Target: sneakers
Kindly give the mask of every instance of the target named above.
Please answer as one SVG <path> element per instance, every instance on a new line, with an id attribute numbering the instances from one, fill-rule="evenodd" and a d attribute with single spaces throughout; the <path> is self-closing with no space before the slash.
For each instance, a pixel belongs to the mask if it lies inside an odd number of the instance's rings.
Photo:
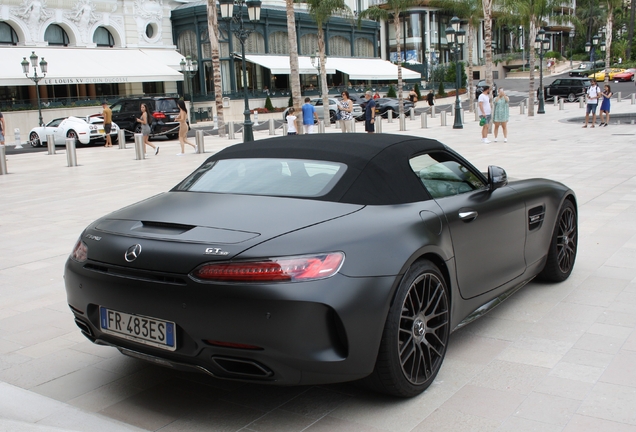
<path id="1" fill-rule="evenodd" d="M 186 154 L 184 153 L 178 153 L 175 155 L 179 156 L 183 156 Z"/>
<path id="2" fill-rule="evenodd" d="M 482 142 L 488 144 L 492 142 L 486 138 L 484 138 L 483 137 Z"/>
<path id="3" fill-rule="evenodd" d="M 158 155 L 160 148 L 158 145 L 155 150 L 155 155 Z"/>
<path id="4" fill-rule="evenodd" d="M 494 142 L 497 142 L 499 140 L 496 138 L 494 138 Z"/>
<path id="5" fill-rule="evenodd" d="M 196 144 L 194 147 L 194 152 L 197 153 L 198 153 L 198 147 Z"/>
<path id="6" fill-rule="evenodd" d="M 504 143 L 507 143 L 507 138 L 504 138 Z"/>

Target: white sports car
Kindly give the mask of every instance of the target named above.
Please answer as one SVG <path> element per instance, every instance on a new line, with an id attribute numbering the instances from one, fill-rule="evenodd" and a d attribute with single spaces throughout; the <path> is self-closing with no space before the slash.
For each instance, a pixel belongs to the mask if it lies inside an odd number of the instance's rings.
<path id="1" fill-rule="evenodd" d="M 54 119 L 43 127 L 37 127 L 32 129 L 29 134 L 29 141 L 33 147 L 42 146 L 47 144 L 47 135 L 54 135 L 55 145 L 64 145 L 67 138 L 75 138 L 77 144 L 88 144 L 94 142 L 105 141 L 106 134 L 104 130 L 103 117 L 92 117 L 82 118 L 70 116 L 70 117 Z M 117 142 L 118 126 L 113 122 L 110 134 L 113 143 Z"/>

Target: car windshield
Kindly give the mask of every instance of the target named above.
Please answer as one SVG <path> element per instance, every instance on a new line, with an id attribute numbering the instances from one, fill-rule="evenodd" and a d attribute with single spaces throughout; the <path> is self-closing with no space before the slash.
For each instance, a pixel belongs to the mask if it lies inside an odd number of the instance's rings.
<path id="1" fill-rule="evenodd" d="M 299 197 L 317 197 L 327 194 L 343 175 L 346 170 L 346 164 L 335 162 L 308 160 L 257 158 L 249 159 L 231 159 L 207 162 L 198 169 L 174 189 L 179 191 L 243 194 L 254 195 Z"/>

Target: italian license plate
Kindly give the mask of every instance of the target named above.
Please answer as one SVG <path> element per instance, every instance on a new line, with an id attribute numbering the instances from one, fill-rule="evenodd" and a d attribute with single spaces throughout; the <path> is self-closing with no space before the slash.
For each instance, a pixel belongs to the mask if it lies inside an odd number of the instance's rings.
<path id="1" fill-rule="evenodd" d="M 176 345 L 175 324 L 171 322 L 149 317 L 129 314 L 100 307 L 100 327 L 103 332 L 136 342 L 155 347 L 172 351 L 176 350 Z"/>

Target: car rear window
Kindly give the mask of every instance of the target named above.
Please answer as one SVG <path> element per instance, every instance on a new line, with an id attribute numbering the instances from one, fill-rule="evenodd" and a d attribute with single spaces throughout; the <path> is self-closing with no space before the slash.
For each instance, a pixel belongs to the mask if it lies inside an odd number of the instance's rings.
<path id="1" fill-rule="evenodd" d="M 175 99 L 158 99 L 160 100 L 156 100 L 155 107 L 155 111 L 159 111 L 163 112 L 170 111 L 177 111 L 178 109 L 177 103 Z"/>
<path id="2" fill-rule="evenodd" d="M 336 162 L 290 159 L 249 158 L 247 159 L 224 159 L 216 161 L 210 161 L 204 164 L 174 189 L 178 191 L 242 194 L 253 195 L 299 197 L 313 198 L 327 194 L 343 175 L 347 168 L 345 164 Z"/>

